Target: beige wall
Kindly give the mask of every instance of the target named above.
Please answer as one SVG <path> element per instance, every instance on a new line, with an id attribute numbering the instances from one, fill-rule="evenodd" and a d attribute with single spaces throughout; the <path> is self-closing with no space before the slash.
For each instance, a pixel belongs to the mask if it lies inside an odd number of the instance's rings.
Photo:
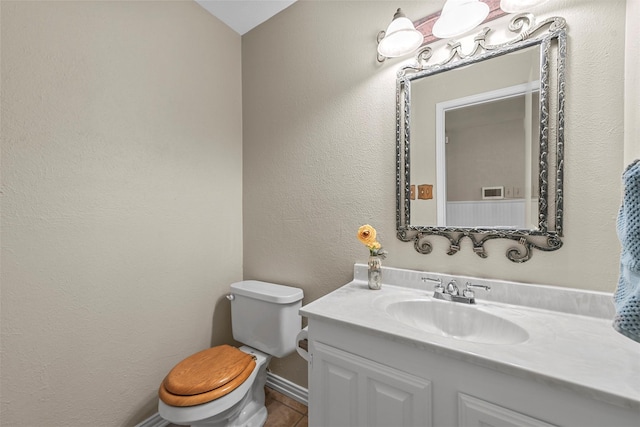
<path id="1" fill-rule="evenodd" d="M 390 252 L 384 265 L 613 292 L 617 281 L 619 246 L 615 232 L 615 220 L 620 200 L 623 153 L 623 97 L 625 1 L 600 0 L 559 0 L 546 3 L 535 11 L 540 17 L 558 15 L 567 18 L 569 51 L 566 93 L 566 120 L 565 229 L 564 246 L 557 252 L 536 251 L 529 262 L 515 265 L 504 256 L 511 242 L 488 242 L 488 260 L 475 255 L 468 240 L 463 241 L 461 252 L 454 256 L 446 255 L 447 240 L 433 237 L 434 253 L 420 256 L 411 245 L 395 238 L 395 73 L 402 61 L 393 59 L 380 65 L 375 62 L 375 34 L 387 24 L 398 6 L 415 19 L 433 12 L 440 3 L 404 1 L 299 2 L 243 37 L 244 190 L 244 278 L 259 278 L 303 287 L 307 303 L 350 281 L 354 261 L 365 262 L 368 253 L 355 237 L 358 225 L 369 223 L 377 228 L 381 242 Z M 306 384 L 304 364 L 296 357 L 272 363 L 275 371 L 301 384 Z"/>
<path id="2" fill-rule="evenodd" d="M 640 17 L 640 0 L 627 0 L 626 20 L 625 55 L 625 135 L 624 167 L 636 159 L 640 159 L 640 120 L 637 119 L 640 117 L 640 28 L 637 24 Z"/>
<path id="3" fill-rule="evenodd" d="M 8 426 L 131 426 L 157 411 L 157 387 L 170 368 L 187 355 L 216 343 L 230 341 L 228 302 L 223 297 L 230 283 L 242 278 L 241 179 L 241 38 L 193 2 L 15 2 L 1 1 L 2 102 L 2 347 L 0 424 Z"/>

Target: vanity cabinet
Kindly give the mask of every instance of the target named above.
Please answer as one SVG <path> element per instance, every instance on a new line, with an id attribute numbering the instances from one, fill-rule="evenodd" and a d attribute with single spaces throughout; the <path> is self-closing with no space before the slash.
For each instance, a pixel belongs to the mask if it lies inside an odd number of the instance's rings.
<path id="1" fill-rule="evenodd" d="M 310 361 L 309 378 L 309 423 L 312 427 L 381 426 L 392 426 L 529 427 L 572 426 L 579 427 L 628 427 L 637 425 L 639 413 L 636 408 L 621 407 L 556 384 L 543 376 L 523 372 L 495 369 L 493 365 L 463 354 L 457 356 L 445 349 L 399 339 L 373 330 L 331 320 L 310 316 L 308 331 Z"/>
<path id="2" fill-rule="evenodd" d="M 425 379 L 319 342 L 314 343 L 311 382 L 315 385 L 310 392 L 312 404 L 312 425 L 323 426 L 376 426 L 385 427 L 390 426 L 405 427 L 421 425 L 427 427 L 431 427 L 430 418 L 431 406 L 431 382 Z"/>

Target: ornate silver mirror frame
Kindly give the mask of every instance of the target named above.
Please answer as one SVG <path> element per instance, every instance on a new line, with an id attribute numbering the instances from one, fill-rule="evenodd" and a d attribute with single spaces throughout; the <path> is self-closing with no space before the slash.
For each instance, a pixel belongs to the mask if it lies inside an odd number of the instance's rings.
<path id="1" fill-rule="evenodd" d="M 418 52 L 415 64 L 405 66 L 397 72 L 396 99 L 397 224 L 397 238 L 408 243 L 413 241 L 416 251 L 422 254 L 430 254 L 433 245 L 426 239 L 431 235 L 442 236 L 449 240 L 450 244 L 447 254 L 452 255 L 460 251 L 460 241 L 467 236 L 472 242 L 474 252 L 482 258 L 487 258 L 485 243 L 494 239 L 510 239 L 520 245 L 507 249 L 506 256 L 510 260 L 519 264 L 530 259 L 534 248 L 544 251 L 553 251 L 562 247 L 563 207 L 564 142 L 564 107 L 566 44 L 565 20 L 556 16 L 537 23 L 531 14 L 514 15 L 509 25 L 509 31 L 519 34 L 514 39 L 497 44 L 488 44 L 487 37 L 492 30 L 485 28 L 476 36 L 470 53 L 464 54 L 460 42 L 452 41 L 447 45 L 448 57 L 439 63 L 429 64 L 433 53 L 431 48 L 427 47 Z M 411 183 L 410 179 L 411 93 L 411 82 L 423 78 L 531 47 L 540 46 L 540 66 L 539 111 L 540 125 L 538 169 L 539 173 L 537 228 L 532 229 L 411 225 L 410 218 Z M 550 112 L 550 97 L 556 95 L 554 111 Z M 549 155 L 553 156 L 550 165 Z"/>

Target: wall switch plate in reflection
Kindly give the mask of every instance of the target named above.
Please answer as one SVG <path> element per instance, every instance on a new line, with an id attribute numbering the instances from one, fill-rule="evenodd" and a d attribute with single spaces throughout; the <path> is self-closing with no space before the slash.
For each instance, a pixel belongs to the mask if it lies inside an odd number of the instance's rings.
<path id="1" fill-rule="evenodd" d="M 522 191 L 521 187 L 514 187 L 513 190 L 513 197 L 518 198 L 522 197 Z"/>
<path id="2" fill-rule="evenodd" d="M 415 185 L 411 185 L 410 188 L 410 198 L 411 200 L 415 200 Z"/>
<path id="3" fill-rule="evenodd" d="M 418 185 L 418 199 L 425 200 L 432 199 L 433 197 L 433 186 L 428 184 L 424 184 L 422 185 Z"/>

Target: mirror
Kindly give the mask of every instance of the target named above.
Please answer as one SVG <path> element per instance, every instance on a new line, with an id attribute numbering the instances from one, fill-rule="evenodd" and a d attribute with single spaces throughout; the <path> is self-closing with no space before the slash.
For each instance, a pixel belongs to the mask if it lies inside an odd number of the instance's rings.
<path id="1" fill-rule="evenodd" d="M 433 250 L 428 236 L 437 235 L 450 239 L 449 255 L 457 253 L 464 236 L 472 240 L 474 252 L 486 259 L 485 242 L 498 238 L 515 240 L 519 245 L 507 251 L 507 257 L 514 262 L 524 262 L 531 258 L 533 248 L 549 251 L 562 247 L 562 203 L 564 155 L 564 64 L 566 53 L 565 21 L 561 18 L 551 18 L 534 25 L 533 15 L 521 14 L 512 19 L 509 30 L 521 33 L 516 39 L 495 45 L 487 43 L 490 29 L 486 28 L 475 38 L 471 53 L 464 54 L 460 42 L 450 42 L 448 58 L 430 66 L 431 47 L 418 52 L 417 63 L 402 68 L 397 75 L 397 230 L 399 239 L 413 242 L 417 251 L 426 254 Z"/>

